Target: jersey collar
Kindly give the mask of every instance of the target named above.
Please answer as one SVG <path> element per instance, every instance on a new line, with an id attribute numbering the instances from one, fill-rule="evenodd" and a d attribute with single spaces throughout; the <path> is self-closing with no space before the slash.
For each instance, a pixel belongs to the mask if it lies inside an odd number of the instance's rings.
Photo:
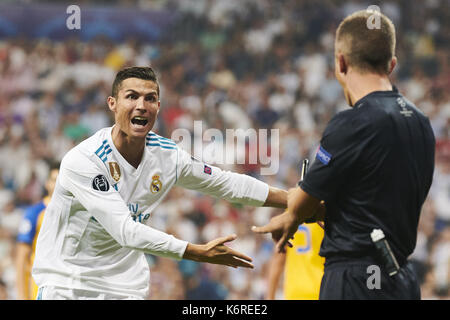
<path id="1" fill-rule="evenodd" d="M 391 94 L 398 94 L 398 90 L 396 86 L 392 84 L 392 90 L 378 91 L 373 91 L 361 98 L 353 104 L 353 106 L 357 106 L 364 100 L 369 97 L 373 95 L 377 95 L 382 94 L 380 95 Z"/>

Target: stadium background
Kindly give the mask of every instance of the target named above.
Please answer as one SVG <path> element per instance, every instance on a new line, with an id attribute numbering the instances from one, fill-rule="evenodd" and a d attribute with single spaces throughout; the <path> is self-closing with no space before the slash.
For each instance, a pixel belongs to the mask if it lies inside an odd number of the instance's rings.
<path id="1" fill-rule="evenodd" d="M 306 1 L 289 0 L 279 1 L 257 0 L 233 1 L 222 0 L 144 1 L 80 1 L 64 4 L 60 1 L 3 1 L 0 5 L 0 299 L 16 299 L 14 262 L 15 240 L 19 222 L 26 206 L 41 199 L 50 159 L 60 160 L 70 148 L 100 128 L 111 125 L 113 119 L 105 103 L 115 72 L 122 67 L 132 65 L 151 65 L 158 72 L 161 83 L 161 110 L 155 131 L 168 138 L 176 127 L 193 131 L 193 120 L 202 120 L 204 129 L 259 128 L 280 130 L 280 168 L 276 176 L 259 176 L 259 165 L 232 165 L 225 168 L 251 175 L 282 188 L 293 187 L 299 177 L 298 165 L 303 157 L 312 157 L 326 123 L 337 112 L 347 107 L 339 86 L 334 77 L 333 42 L 334 32 L 340 19 L 354 11 L 376 5 L 395 22 L 397 33 L 397 53 L 399 64 L 392 77 L 399 90 L 429 116 L 437 139 L 436 167 L 433 185 L 422 212 L 416 249 L 412 256 L 421 283 L 423 299 L 449 299 L 450 263 L 450 0 L 405 1 Z M 273 247 L 270 237 L 254 236 L 249 226 L 264 224 L 278 210 L 265 208 L 239 208 L 222 201 L 175 187 L 151 217 L 152 225 L 186 240 L 197 243 L 235 232 L 239 236 L 233 245 L 254 259 L 255 270 L 242 270 L 153 257 L 149 259 L 151 267 L 151 299 L 262 299 L 265 291 L 267 271 Z M 81 30 L 68 30 L 66 8 L 71 3 L 81 7 Z"/>

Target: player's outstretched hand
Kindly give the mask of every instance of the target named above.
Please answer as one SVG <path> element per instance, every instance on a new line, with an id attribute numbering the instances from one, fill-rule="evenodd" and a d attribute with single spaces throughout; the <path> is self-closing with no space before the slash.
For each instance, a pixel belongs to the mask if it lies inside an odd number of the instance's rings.
<path id="1" fill-rule="evenodd" d="M 256 233 L 272 233 L 272 238 L 276 244 L 277 253 L 278 252 L 284 253 L 286 244 L 292 248 L 292 244 L 288 240 L 292 239 L 299 226 L 300 222 L 295 214 L 288 210 L 285 211 L 285 212 L 272 218 L 268 224 L 264 226 L 260 227 L 253 226 L 252 231 Z"/>
<path id="2" fill-rule="evenodd" d="M 189 243 L 184 254 L 183 259 L 193 260 L 193 261 L 224 265 L 236 268 L 239 267 L 250 268 L 254 268 L 253 264 L 249 263 L 253 260 L 249 257 L 225 245 L 225 243 L 235 240 L 237 236 L 233 234 L 228 236 L 217 238 L 203 245 L 198 245 Z"/>

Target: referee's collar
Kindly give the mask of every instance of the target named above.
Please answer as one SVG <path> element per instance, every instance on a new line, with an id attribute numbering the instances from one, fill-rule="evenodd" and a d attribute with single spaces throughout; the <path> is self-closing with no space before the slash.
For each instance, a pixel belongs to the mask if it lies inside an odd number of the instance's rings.
<path id="1" fill-rule="evenodd" d="M 375 94 L 398 93 L 398 90 L 396 86 L 392 84 L 392 90 L 378 91 L 373 91 L 369 93 L 355 102 L 353 105 L 353 107 L 357 106 L 359 104 L 364 100 L 370 96 Z"/>

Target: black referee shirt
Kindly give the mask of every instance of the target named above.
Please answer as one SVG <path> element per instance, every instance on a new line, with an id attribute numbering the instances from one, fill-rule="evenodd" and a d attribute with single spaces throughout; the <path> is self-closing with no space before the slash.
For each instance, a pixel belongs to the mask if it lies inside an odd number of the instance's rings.
<path id="1" fill-rule="evenodd" d="M 355 103 L 352 109 L 341 112 L 334 116 L 325 129 L 314 161 L 301 186 L 304 191 L 315 197 L 326 201 L 325 234 L 319 255 L 329 258 L 333 256 L 346 257 L 366 256 L 374 252 L 374 246 L 369 233 L 375 228 L 382 229 L 399 262 L 403 263 L 415 248 L 420 211 L 431 185 L 434 167 L 435 138 L 428 118 L 411 103 L 402 96 L 394 86 L 394 91 L 378 91 L 370 93 Z"/>

